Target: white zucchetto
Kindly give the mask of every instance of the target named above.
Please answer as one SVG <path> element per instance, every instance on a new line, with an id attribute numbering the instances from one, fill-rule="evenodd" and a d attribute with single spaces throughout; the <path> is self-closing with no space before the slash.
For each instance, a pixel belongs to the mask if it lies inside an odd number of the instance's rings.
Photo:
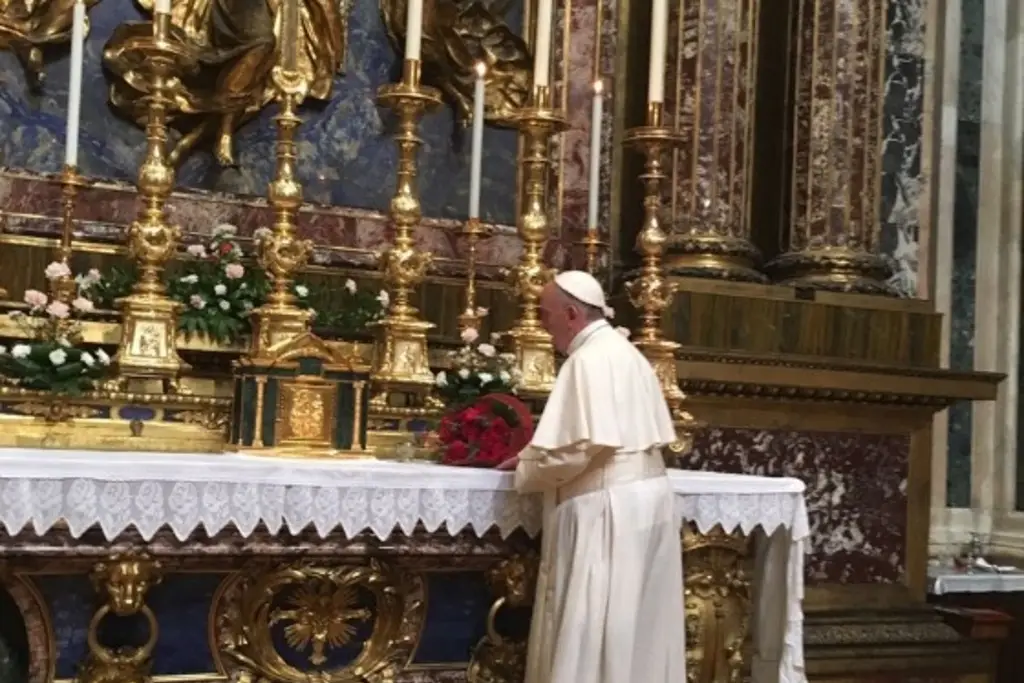
<path id="1" fill-rule="evenodd" d="M 603 289 L 598 281 L 588 272 L 574 270 L 560 272 L 555 276 L 554 281 L 557 287 L 582 303 L 601 309 L 605 316 L 610 318 L 614 316 L 614 310 L 607 305 Z"/>

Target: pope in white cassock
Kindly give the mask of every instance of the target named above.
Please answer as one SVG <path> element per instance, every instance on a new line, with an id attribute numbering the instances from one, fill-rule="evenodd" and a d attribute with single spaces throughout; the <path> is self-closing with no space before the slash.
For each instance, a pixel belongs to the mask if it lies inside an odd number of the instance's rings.
<path id="1" fill-rule="evenodd" d="M 562 272 L 544 289 L 540 302 L 541 319 L 558 351 L 567 355 L 530 445 L 502 467 L 516 467 L 516 488 L 521 492 L 544 492 L 545 513 L 541 563 L 531 630 L 525 683 L 678 683 L 685 680 L 683 588 L 679 528 L 661 449 L 675 440 L 675 430 L 657 378 L 646 358 L 607 322 L 605 296 L 599 283 L 585 272 Z"/>

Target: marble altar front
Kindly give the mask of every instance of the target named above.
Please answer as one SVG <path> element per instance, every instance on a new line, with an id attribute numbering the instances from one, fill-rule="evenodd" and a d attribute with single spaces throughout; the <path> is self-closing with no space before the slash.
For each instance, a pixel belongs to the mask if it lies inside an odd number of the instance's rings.
<path id="1" fill-rule="evenodd" d="M 186 676 L 210 681 L 227 676 L 299 680 L 318 671 L 329 681 L 515 681 L 529 614 L 531 561 L 540 524 L 540 501 L 513 493 L 509 473 L 414 463 L 269 459 L 243 455 L 180 455 L 4 449 L 0 453 L 1 577 L 23 625 L 28 651 L 22 680 L 35 683 L 90 676 L 97 656 L 155 638 L 139 663 L 159 681 Z M 672 470 L 681 528 L 701 532 L 684 534 L 690 681 L 729 680 L 731 667 L 748 658 L 756 683 L 803 682 L 802 623 L 803 556 L 809 531 L 801 481 L 791 479 Z M 121 618 L 95 618 L 95 589 L 102 609 L 137 617 L 151 613 L 160 633 Z M 123 605 L 126 593 L 135 596 L 134 607 Z M 756 616 L 750 629 L 744 621 L 751 612 Z M 97 642 L 89 643 L 90 619 Z M 727 631 L 732 642 L 716 642 Z M 744 558 L 749 543 L 757 550 Z"/>

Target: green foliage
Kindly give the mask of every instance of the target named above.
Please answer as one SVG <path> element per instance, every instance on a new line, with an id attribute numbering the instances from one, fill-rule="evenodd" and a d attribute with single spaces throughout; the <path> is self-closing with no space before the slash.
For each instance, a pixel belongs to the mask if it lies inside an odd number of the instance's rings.
<path id="1" fill-rule="evenodd" d="M 16 380 L 19 386 L 29 389 L 75 395 L 91 389 L 95 381 L 105 375 L 110 359 L 102 350 L 92 353 L 74 346 L 65 346 L 53 341 L 39 341 L 31 343 L 15 345 L 9 353 L 5 350 L 0 356 L 0 372 L 6 377 Z"/>
<path id="2" fill-rule="evenodd" d="M 361 289 L 350 279 L 340 288 L 319 287 L 310 296 L 311 307 L 316 311 L 314 326 L 334 336 L 344 337 L 369 333 L 370 324 L 380 319 L 385 312 L 388 301 L 388 295 L 385 291 L 377 292 L 367 289 Z"/>
<path id="3" fill-rule="evenodd" d="M 125 268 L 113 267 L 102 273 L 97 269 L 92 269 L 83 275 L 79 275 L 76 279 L 79 289 L 80 295 L 92 301 L 96 309 L 115 310 L 117 306 L 116 302 L 130 294 L 137 278 L 134 266 L 129 266 Z"/>

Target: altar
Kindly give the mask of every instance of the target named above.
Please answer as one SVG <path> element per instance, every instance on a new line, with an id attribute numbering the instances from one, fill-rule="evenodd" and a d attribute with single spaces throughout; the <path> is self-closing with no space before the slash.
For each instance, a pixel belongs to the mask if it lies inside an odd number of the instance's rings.
<path id="1" fill-rule="evenodd" d="M 74 676 L 98 656 L 153 638 L 136 670 L 151 666 L 154 676 L 300 678 L 321 670 L 330 681 L 367 680 L 429 680 L 516 681 L 531 598 L 534 539 L 540 529 L 540 501 L 512 492 L 510 473 L 416 463 L 375 462 L 283 461 L 239 454 L 188 456 L 186 468 L 180 455 L 4 449 L 0 451 L 0 554 L 6 586 L 26 627 L 31 655 L 29 683 L 47 682 L 47 662 L 55 662 L 57 680 Z M 752 654 L 754 683 L 804 681 L 802 646 L 803 553 L 809 531 L 801 481 L 675 470 L 670 472 L 684 541 L 688 662 L 695 680 L 720 680 L 714 668 L 733 665 Z M 333 596 L 327 603 L 310 603 L 310 639 L 293 641 L 268 614 L 306 594 Z M 89 605 L 99 598 L 100 611 L 149 615 L 151 627 L 99 624 Z M 194 645 L 205 652 L 177 662 L 175 655 Z M 209 629 L 209 643 L 195 640 L 194 632 Z M 135 598 L 128 608 L 117 601 L 127 593 Z"/>

